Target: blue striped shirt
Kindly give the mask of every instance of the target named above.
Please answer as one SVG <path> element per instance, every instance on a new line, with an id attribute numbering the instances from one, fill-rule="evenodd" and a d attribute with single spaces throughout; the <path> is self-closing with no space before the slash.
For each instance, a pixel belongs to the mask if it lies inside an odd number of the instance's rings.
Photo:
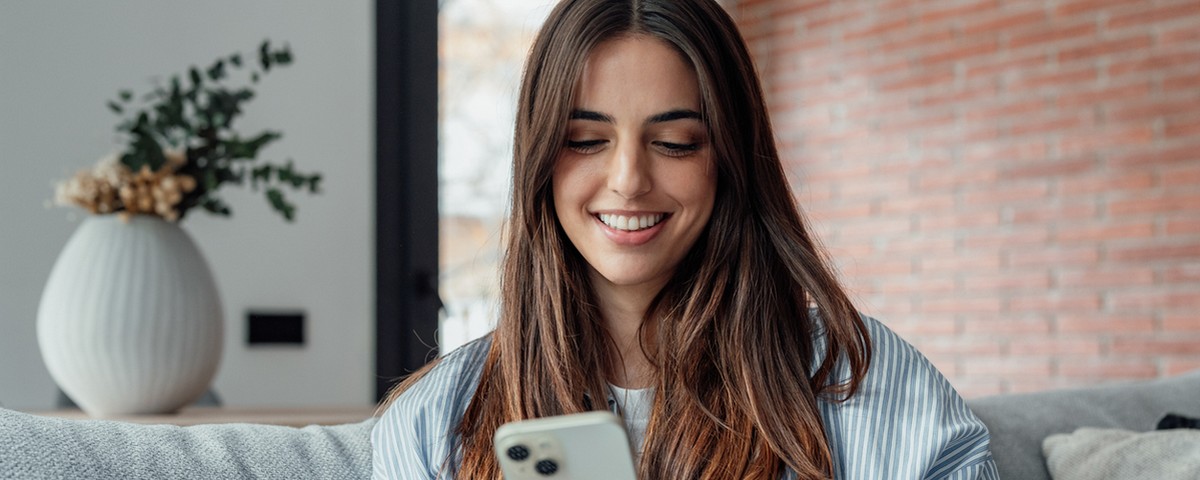
<path id="1" fill-rule="evenodd" d="M 874 358 L 857 394 L 843 403 L 818 401 L 833 459 L 836 479 L 998 479 L 990 451 L 988 430 L 936 368 L 913 347 L 876 320 L 864 317 L 874 349 Z M 489 335 L 452 352 L 389 407 L 372 432 L 373 454 L 373 479 L 434 479 L 451 456 L 455 441 L 454 432 L 475 391 L 491 340 Z M 818 339 L 816 353 L 822 357 L 825 344 Z M 784 479 L 795 479 L 794 473 L 788 472 Z"/>

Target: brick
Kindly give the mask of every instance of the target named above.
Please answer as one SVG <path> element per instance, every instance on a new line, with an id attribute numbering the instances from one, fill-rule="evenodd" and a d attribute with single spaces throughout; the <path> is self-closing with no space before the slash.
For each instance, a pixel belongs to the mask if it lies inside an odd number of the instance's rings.
<path id="1" fill-rule="evenodd" d="M 905 278 L 894 278 L 880 279 L 878 292 L 885 295 L 926 294 L 946 294 L 952 292 L 956 289 L 955 280 L 949 276 L 916 279 L 912 276 Z"/>
<path id="2" fill-rule="evenodd" d="M 910 29 L 906 32 L 898 32 L 897 36 L 879 46 L 879 51 L 889 56 L 902 56 L 916 49 L 920 49 L 930 45 L 937 45 L 953 43 L 956 38 L 956 31 L 948 25 L 943 27 L 917 28 Z M 904 35 L 911 32 L 913 35 Z"/>
<path id="3" fill-rule="evenodd" d="M 1082 38 L 1093 37 L 1098 33 L 1094 22 L 1090 22 L 1066 26 L 1053 24 L 1048 28 L 1039 28 L 1035 30 L 1011 32 L 1007 44 L 1010 49 L 1017 49 L 1030 46 L 1038 46 L 1044 48 L 1047 44 L 1051 45 Z"/>
<path id="4" fill-rule="evenodd" d="M 964 169 L 944 169 L 915 172 L 917 186 L 920 191 L 925 191 L 943 189 L 957 189 L 961 187 L 972 187 L 982 184 L 986 185 L 995 181 L 999 175 L 997 170 L 985 168 L 968 168 Z"/>
<path id="5" fill-rule="evenodd" d="M 1005 89 L 1007 91 L 1027 93 L 1030 89 L 1049 88 L 1058 89 L 1065 85 L 1071 85 L 1083 88 L 1094 85 L 1099 85 L 1100 73 L 1096 67 L 1089 65 L 1072 68 L 1074 69 L 1051 68 L 1042 73 L 1034 71 L 1024 72 L 1008 84 Z"/>
<path id="6" fill-rule="evenodd" d="M 1092 175 L 1078 176 L 1059 179 L 1060 185 L 1059 191 L 1064 196 L 1069 198 L 1089 194 L 1113 192 L 1138 191 L 1148 189 L 1155 185 L 1155 178 L 1150 172 L 1126 171 L 1115 172 L 1111 171 Z"/>
<path id="7" fill-rule="evenodd" d="M 922 12 L 918 17 L 918 21 L 923 24 L 935 23 L 950 20 L 959 20 L 963 18 L 969 18 L 983 16 L 980 14 L 989 13 L 998 9 L 1000 5 L 996 0 L 980 0 L 975 2 L 952 4 L 944 8 L 930 9 Z M 921 6 L 936 6 L 940 7 L 948 4 L 939 2 L 922 2 Z M 921 27 L 925 28 L 925 24 Z"/>
<path id="8" fill-rule="evenodd" d="M 928 233 L 942 231 L 949 229 L 967 229 L 993 227 L 1000 224 L 1000 218 L 997 211 L 987 211 L 973 207 L 974 213 L 958 213 L 936 212 L 926 213 L 916 216 L 916 227 L 915 232 L 921 232 Z"/>
<path id="9" fill-rule="evenodd" d="M 854 181 L 841 184 L 836 190 L 839 197 L 850 199 L 873 198 L 902 198 L 910 193 L 909 182 L 908 178 L 901 176 L 880 176 L 860 178 Z"/>
<path id="10" fill-rule="evenodd" d="M 998 355 L 1002 353 L 1003 342 L 999 339 L 994 337 L 974 338 L 949 338 L 942 337 L 913 343 L 923 354 L 940 356 L 953 355 Z"/>
<path id="11" fill-rule="evenodd" d="M 1185 137 L 1193 138 L 1200 137 L 1200 115 L 1194 115 L 1189 117 L 1171 118 L 1167 119 L 1163 132 L 1164 136 L 1168 138 Z M 1196 62 L 1200 65 L 1200 59 Z"/>
<path id="12" fill-rule="evenodd" d="M 1160 33 L 1160 44 L 1165 47 L 1179 46 L 1190 47 L 1196 45 L 1200 40 L 1200 29 L 1197 29 L 1195 23 L 1191 24 L 1186 24 L 1174 30 L 1165 30 Z"/>
<path id="13" fill-rule="evenodd" d="M 1044 204 L 1027 206 L 1012 207 L 1010 217 L 1012 224 L 1040 224 L 1048 222 L 1052 224 L 1064 223 L 1068 221 L 1087 221 L 1095 217 L 1098 209 L 1094 203 L 1079 203 L 1065 204 L 1049 205 Z"/>
<path id="14" fill-rule="evenodd" d="M 1170 99 L 1148 102 L 1142 102 L 1129 106 L 1116 109 L 1110 115 L 1111 119 L 1120 122 L 1143 121 L 1153 120 L 1170 116 L 1192 114 L 1200 110 L 1200 94 L 1194 98 Z"/>
<path id="15" fill-rule="evenodd" d="M 923 254 L 920 256 L 935 256 L 954 251 L 957 242 L 954 232 L 944 232 L 937 234 L 912 234 L 888 238 L 876 239 L 879 243 L 879 251 L 884 255 L 902 255 Z"/>
<path id="16" fill-rule="evenodd" d="M 952 84 L 956 77 L 953 65 L 944 64 L 935 68 L 925 68 L 916 73 L 906 74 L 893 79 L 876 82 L 876 88 L 880 94 L 891 94 L 909 90 L 936 89 L 947 88 L 947 84 Z"/>
<path id="17" fill-rule="evenodd" d="M 1116 334 L 1147 333 L 1155 331 L 1155 321 L 1153 316 L 1148 314 L 1101 314 L 1059 313 L 1055 320 L 1056 331 L 1061 333 L 1084 334 Z"/>
<path id="18" fill-rule="evenodd" d="M 958 42 L 950 43 L 951 47 L 929 52 L 931 46 L 921 48 L 927 52 L 919 56 L 919 64 L 927 66 L 960 61 L 971 58 L 989 56 L 999 52 L 999 43 L 994 39 L 985 39 L 966 43 Z"/>
<path id="19" fill-rule="evenodd" d="M 1092 244 L 1074 247 L 1053 246 L 1040 249 L 1015 249 L 1007 253 L 1007 265 L 1020 268 L 1035 266 L 1053 265 L 1063 267 L 1077 265 L 1093 265 L 1100 257 L 1098 248 Z"/>
<path id="20" fill-rule="evenodd" d="M 962 379 L 953 379 L 952 382 L 955 388 L 962 397 L 969 399 L 1009 393 L 1005 386 L 1004 381 L 998 378 L 987 379 L 967 378 Z"/>
<path id="21" fill-rule="evenodd" d="M 1062 289 L 1122 288 L 1132 286 L 1145 286 L 1154 284 L 1155 275 L 1153 269 L 1147 267 L 1135 266 L 1127 268 L 1117 268 L 1109 266 L 1095 266 L 1090 268 L 1061 271 L 1058 276 L 1057 286 Z"/>
<path id="22" fill-rule="evenodd" d="M 1048 153 L 1047 142 L 1040 140 L 1018 141 L 1005 145 L 989 143 L 963 146 L 962 159 L 968 163 L 974 164 L 995 162 L 999 164 L 1016 163 L 1023 163 L 1030 164 L 1035 161 L 1043 161 L 1047 159 Z"/>
<path id="23" fill-rule="evenodd" d="M 1024 293 L 1012 296 L 1007 306 L 1008 311 L 1019 313 L 1052 313 L 1062 311 L 1069 311 L 1077 313 L 1095 312 L 1100 310 L 1101 300 L 1099 294 L 1089 293 L 1075 293 L 1043 292 L 1038 294 L 1030 294 Z"/>
<path id="24" fill-rule="evenodd" d="M 975 58 L 966 63 L 966 82 L 974 82 L 986 80 L 993 82 L 1007 74 L 1018 75 L 1028 71 L 1046 68 L 1055 65 L 1052 58 L 1048 53 L 1040 51 L 1029 51 L 991 57 Z"/>
<path id="25" fill-rule="evenodd" d="M 1057 6 L 1054 11 L 1054 15 L 1068 17 L 1077 17 L 1084 13 L 1096 13 L 1097 11 L 1106 10 L 1114 6 L 1119 6 L 1128 5 L 1128 0 L 1077 0 L 1063 3 Z"/>
<path id="26" fill-rule="evenodd" d="M 1110 158 L 1110 165 L 1124 169 L 1131 167 L 1143 168 L 1194 162 L 1200 160 L 1200 142 L 1193 144 L 1187 144 L 1175 147 L 1159 148 L 1144 150 L 1122 155 L 1115 155 Z"/>
<path id="27" fill-rule="evenodd" d="M 1044 135 L 1048 132 L 1053 132 L 1061 134 L 1066 130 L 1070 130 L 1075 128 L 1089 126 L 1085 122 L 1083 116 L 1073 113 L 1068 113 L 1050 117 L 1046 117 L 1038 119 L 1015 123 L 1009 128 L 1009 133 L 1013 136 L 1018 137 L 1024 135 Z"/>
<path id="28" fill-rule="evenodd" d="M 1156 377 L 1159 371 L 1153 361 L 1136 359 L 1132 360 L 1099 359 L 1065 359 L 1058 364 L 1058 373 L 1065 377 L 1097 379 L 1144 379 Z"/>
<path id="29" fill-rule="evenodd" d="M 912 196 L 896 198 L 885 198 L 880 203 L 880 213 L 887 215 L 902 213 L 914 213 L 920 215 L 926 214 L 932 211 L 953 211 L 956 201 L 953 194 L 934 194 L 930 195 L 912 194 Z"/>
<path id="30" fill-rule="evenodd" d="M 991 249 L 997 247 L 1037 246 L 1046 244 L 1050 237 L 1050 233 L 1043 227 L 1034 227 L 1006 230 L 995 232 L 977 232 L 964 234 L 962 244 L 966 249 Z"/>
<path id="31" fill-rule="evenodd" d="M 1090 129 L 1086 131 L 1065 133 L 1059 141 L 1061 155 L 1085 155 L 1117 148 L 1127 149 L 1148 146 L 1153 143 L 1155 135 L 1153 126 L 1149 124 L 1134 124 L 1100 130 L 1094 130 Z M 1063 178 L 1071 178 L 1067 176 Z"/>
<path id="32" fill-rule="evenodd" d="M 1200 282 L 1200 261 L 1194 259 L 1190 261 L 1177 262 L 1166 268 L 1163 275 L 1165 282 L 1171 284 L 1178 284 L 1192 282 Z"/>
<path id="33" fill-rule="evenodd" d="M 972 254 L 952 254 L 948 252 L 946 254 L 922 257 L 918 259 L 918 272 L 925 273 L 953 272 L 966 271 L 985 273 L 997 271 L 1001 264 L 998 254 L 987 252 Z"/>
<path id="34" fill-rule="evenodd" d="M 990 317 L 982 316 L 968 317 L 963 323 L 963 334 L 968 335 L 1014 335 L 1023 337 L 1037 335 L 1045 335 L 1050 333 L 1052 323 L 1049 319 L 1038 316 L 1012 316 L 994 316 Z"/>
<path id="35" fill-rule="evenodd" d="M 982 274 L 970 272 L 964 273 L 962 283 L 964 291 L 971 292 L 990 292 L 1032 290 L 1043 291 L 1049 288 L 1051 283 L 1051 278 L 1049 272 L 1033 270 L 1034 271 L 1007 271 L 998 273 Z"/>
<path id="36" fill-rule="evenodd" d="M 1085 46 L 1061 50 L 1057 56 L 1058 60 L 1065 63 L 1080 60 L 1093 59 L 1100 56 L 1137 50 L 1145 50 L 1153 44 L 1151 36 L 1142 34 L 1123 38 L 1092 43 Z"/>
<path id="37" fill-rule="evenodd" d="M 1200 333 L 1200 315 L 1195 312 L 1189 312 L 1185 313 L 1174 313 L 1164 314 L 1162 322 L 1163 330 L 1167 332 L 1177 332 Z"/>
<path id="38" fill-rule="evenodd" d="M 987 120 L 1012 117 L 1023 117 L 1048 110 L 1051 106 L 1043 98 L 1018 98 L 993 106 L 969 106 L 966 110 L 964 118 L 970 121 Z"/>
<path id="39" fill-rule="evenodd" d="M 1127 27 L 1141 26 L 1146 24 L 1172 20 L 1193 15 L 1200 15 L 1200 3 L 1192 1 L 1185 1 L 1178 4 L 1142 9 L 1126 14 L 1114 14 L 1107 23 L 1108 29 L 1119 29 Z"/>
<path id="40" fill-rule="evenodd" d="M 1168 212 L 1194 212 L 1200 202 L 1200 192 L 1193 194 L 1182 194 L 1170 195 L 1163 193 L 1158 194 L 1151 198 L 1129 198 L 1115 199 L 1108 202 L 1107 207 L 1109 214 L 1115 216 L 1125 216 L 1141 214 L 1160 214 Z"/>
<path id="41" fill-rule="evenodd" d="M 1047 182 L 1025 182 L 1021 184 L 990 185 L 991 189 L 982 189 L 966 193 L 964 197 L 965 204 L 972 207 L 980 205 L 992 205 L 1039 201 L 1043 201 L 1048 197 L 1049 189 Z"/>
<path id="42" fill-rule="evenodd" d="M 1166 245 L 1122 247 L 1111 247 L 1108 253 L 1109 260 L 1123 262 L 1175 261 L 1189 259 L 1200 259 L 1200 244 L 1186 244 L 1174 245 L 1164 244 Z"/>
<path id="43" fill-rule="evenodd" d="M 892 19 L 867 24 L 865 28 L 849 31 L 843 34 L 843 40 L 850 42 L 858 41 L 869 38 L 874 40 L 885 39 L 895 32 L 909 29 L 912 25 L 907 17 Z"/>
<path id="44" fill-rule="evenodd" d="M 1154 236 L 1155 226 L 1152 222 L 1137 222 L 1133 223 L 1113 224 L 1102 224 L 1068 225 L 1060 226 L 1055 236 L 1056 240 L 1061 243 L 1090 243 L 1122 239 L 1147 238 Z"/>
<path id="45" fill-rule="evenodd" d="M 1117 337 L 1112 340 L 1111 352 L 1120 355 L 1141 355 L 1150 356 L 1173 355 L 1193 355 L 1200 356 L 1200 336 L 1191 336 L 1181 339 L 1179 335 L 1173 335 L 1172 338 L 1149 338 L 1127 337 Z"/>
<path id="46" fill-rule="evenodd" d="M 1063 159 L 1059 158 L 1017 166 L 1001 171 L 1001 178 L 1008 180 L 1018 180 L 1044 178 L 1069 177 L 1092 171 L 1097 167 L 1095 160 L 1087 158 Z"/>
<path id="47" fill-rule="evenodd" d="M 1139 79 L 1124 83 L 1112 85 L 1096 86 L 1089 88 L 1070 88 L 1055 93 L 1057 106 L 1066 109 L 1072 109 L 1084 107 L 1091 108 L 1098 104 L 1107 103 L 1122 99 L 1131 99 L 1139 102 L 1150 94 L 1152 85 L 1149 79 Z"/>
<path id="48" fill-rule="evenodd" d="M 1199 370 L 1200 370 L 1200 359 L 1167 359 L 1165 363 L 1165 375 L 1172 376 L 1181 375 Z"/>
<path id="49" fill-rule="evenodd" d="M 980 313 L 998 313 L 1002 307 L 999 298 L 987 297 L 973 297 L 951 296 L 949 297 L 931 297 L 922 301 L 918 311 L 933 313 L 973 314 Z M 971 332 L 972 328 L 968 325 L 967 329 Z"/>
<path id="50" fill-rule="evenodd" d="M 1035 355 L 1047 355 L 1055 357 L 1086 356 L 1095 356 L 1101 354 L 1100 340 L 1096 338 L 1023 338 L 1011 343 L 1008 353 L 1014 356 Z"/>
<path id="51" fill-rule="evenodd" d="M 974 22 L 964 22 L 961 30 L 966 35 L 975 35 L 1006 32 L 1018 27 L 1041 24 L 1046 20 L 1046 12 L 1039 7 L 1032 10 L 997 15 Z M 1015 2 L 1008 5 L 1021 5 Z"/>
<path id="52" fill-rule="evenodd" d="M 1108 68 L 1108 72 L 1111 78 L 1116 78 L 1132 74 L 1143 75 L 1175 69 L 1194 70 L 1195 65 L 1200 65 L 1200 51 L 1176 51 L 1170 52 L 1154 51 L 1146 55 L 1131 59 L 1113 62 Z"/>
<path id="53" fill-rule="evenodd" d="M 1167 93 L 1176 92 L 1176 91 L 1186 93 L 1195 91 L 1196 85 L 1200 85 L 1200 73 L 1187 73 L 1178 75 L 1164 76 L 1162 82 L 1162 90 Z"/>
<path id="54" fill-rule="evenodd" d="M 1187 218 L 1185 219 L 1172 219 L 1168 220 L 1165 228 L 1165 232 L 1168 236 L 1191 235 L 1200 234 L 1200 218 Z"/>

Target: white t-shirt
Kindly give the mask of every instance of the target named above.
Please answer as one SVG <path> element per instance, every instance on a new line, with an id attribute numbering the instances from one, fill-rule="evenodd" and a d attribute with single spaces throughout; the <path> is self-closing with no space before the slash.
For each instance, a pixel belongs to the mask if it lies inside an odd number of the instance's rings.
<path id="1" fill-rule="evenodd" d="M 636 459 L 640 457 L 652 408 L 654 393 L 654 388 L 634 389 L 627 389 L 609 384 L 612 396 L 624 421 L 626 430 Z"/>

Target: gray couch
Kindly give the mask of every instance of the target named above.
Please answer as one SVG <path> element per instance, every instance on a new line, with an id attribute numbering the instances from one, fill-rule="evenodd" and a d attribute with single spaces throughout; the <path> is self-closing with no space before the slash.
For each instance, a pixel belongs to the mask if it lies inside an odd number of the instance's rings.
<path id="1" fill-rule="evenodd" d="M 329 427 L 312 426 L 301 429 L 255 425 L 216 425 L 191 427 L 149 426 L 100 421 L 72 421 L 34 416 L 0 409 L 0 479 L 157 479 L 162 478 L 353 479 L 370 478 L 370 432 L 374 419 L 355 424 Z M 979 398 L 968 403 L 992 431 L 992 448 L 1001 476 L 1006 479 L 1033 480 L 1050 479 L 1041 451 L 1042 439 L 1053 433 L 1069 432 L 1084 426 L 1120 428 L 1138 431 L 1152 430 L 1160 418 L 1170 412 L 1200 418 L 1200 372 L 1168 379 L 1083 389 Z"/>
<path id="2" fill-rule="evenodd" d="M 971 408 L 989 427 L 993 455 L 1002 478 L 1018 480 L 1047 480 L 1051 478 L 1042 454 L 1042 441 L 1050 434 L 1071 432 L 1080 427 L 1100 427 L 1130 430 L 1139 432 L 1153 430 L 1161 418 L 1170 412 L 1200 419 L 1200 371 L 1164 379 L 1078 389 L 986 397 L 968 401 Z"/>

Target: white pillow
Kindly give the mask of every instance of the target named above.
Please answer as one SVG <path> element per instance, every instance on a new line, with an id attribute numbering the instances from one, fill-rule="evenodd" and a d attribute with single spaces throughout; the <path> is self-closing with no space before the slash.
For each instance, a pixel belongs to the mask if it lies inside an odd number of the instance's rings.
<path id="1" fill-rule="evenodd" d="M 1166 480 L 1184 479 L 1191 480 L 1200 478 L 1200 430 L 1188 429 L 1177 429 L 1146 432 L 1142 433 L 1115 429 L 1081 428 L 1072 433 L 1051 435 L 1044 440 L 1042 447 L 1049 472 L 1054 480 L 1128 480 L 1143 479 Z"/>

